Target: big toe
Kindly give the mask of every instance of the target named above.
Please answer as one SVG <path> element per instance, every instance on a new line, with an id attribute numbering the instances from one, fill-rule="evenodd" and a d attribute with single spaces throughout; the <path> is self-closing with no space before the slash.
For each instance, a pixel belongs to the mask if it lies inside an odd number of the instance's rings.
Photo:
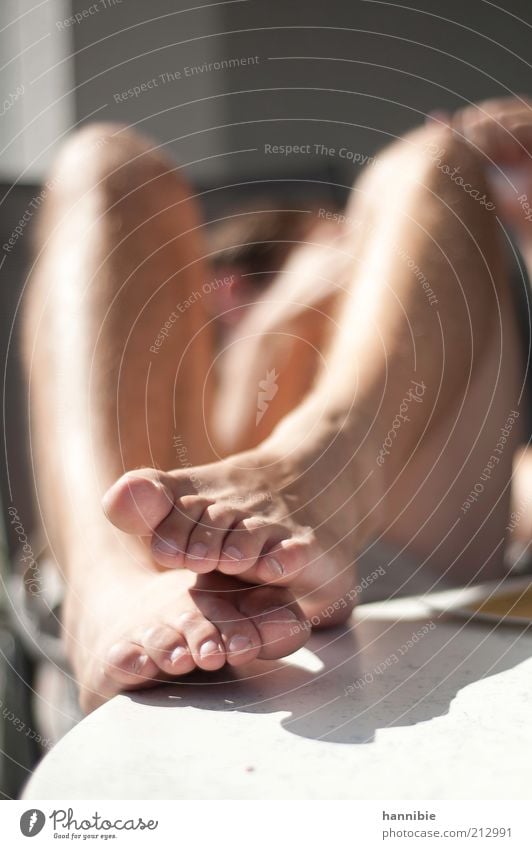
<path id="1" fill-rule="evenodd" d="M 116 481 L 104 495 L 102 503 L 105 514 L 110 521 L 124 532 L 137 535 L 146 535 L 153 532 L 172 510 L 174 503 L 174 495 L 170 476 L 154 469 L 140 469 L 125 474 Z"/>

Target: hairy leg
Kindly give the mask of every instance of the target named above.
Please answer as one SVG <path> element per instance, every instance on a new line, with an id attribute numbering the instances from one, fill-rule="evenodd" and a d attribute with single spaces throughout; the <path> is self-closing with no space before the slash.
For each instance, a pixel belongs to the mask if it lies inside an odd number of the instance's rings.
<path id="1" fill-rule="evenodd" d="M 26 306 L 25 351 L 30 389 L 36 480 L 45 529 L 51 548 L 68 584 L 63 621 L 69 654 L 82 691 L 82 703 L 87 709 L 120 689 L 140 685 L 163 673 L 181 674 L 198 665 L 207 669 L 261 655 L 277 655 L 285 619 L 290 619 L 292 598 L 286 591 L 236 592 L 235 582 L 198 585 L 194 574 L 159 575 L 144 541 L 118 533 L 106 520 L 101 508 L 101 494 L 122 472 L 147 465 L 162 468 L 208 462 L 213 456 L 207 432 L 211 401 L 207 377 L 213 354 L 212 331 L 203 299 L 188 299 L 208 278 L 209 271 L 203 261 L 198 215 L 182 174 L 147 141 L 118 126 L 96 125 L 81 131 L 68 142 L 48 183 L 51 187 L 41 222 L 40 250 L 33 272 Z M 283 608 L 282 612 L 260 618 L 265 608 Z M 301 643 L 301 637 L 282 644 L 289 651 Z M 188 503 L 194 511 L 194 493 Z"/>
<path id="2" fill-rule="evenodd" d="M 348 218 L 362 221 L 350 274 L 338 306 L 335 328 L 315 385 L 297 407 L 282 417 L 269 436 L 255 448 L 193 471 L 203 490 L 206 508 L 200 517 L 184 522 L 191 475 L 180 470 L 165 474 L 149 471 L 123 477 L 106 495 L 106 511 L 113 522 L 133 535 L 152 533 L 152 551 L 160 565 L 205 573 L 215 570 L 246 580 L 292 586 L 307 616 L 319 618 L 325 607 L 335 609 L 327 624 L 344 619 L 354 603 L 354 558 L 371 533 L 385 533 L 429 556 L 441 571 L 470 569 L 487 575 L 501 566 L 496 539 L 504 534 L 513 437 L 489 470 L 491 489 L 481 508 L 461 520 L 459 495 L 465 496 L 495 450 L 499 430 L 517 403 L 514 376 L 520 362 L 512 324 L 507 277 L 484 171 L 478 154 L 450 130 L 432 126 L 416 131 L 382 155 L 380 163 L 356 186 Z M 131 508 L 144 491 L 144 516 Z"/>
<path id="3" fill-rule="evenodd" d="M 532 100 L 526 96 L 508 98 L 499 98 L 475 104 L 460 111 L 452 119 L 453 126 L 479 151 L 489 169 L 497 210 L 519 247 L 528 273 L 528 278 L 532 281 Z M 530 549 L 532 538 L 532 450 L 527 446 L 518 451 L 514 460 L 511 513 L 508 525 L 511 543 L 508 553 L 508 566 L 512 567 L 521 561 L 520 566 L 530 563 Z M 521 324 L 526 330 L 523 348 L 523 359 L 527 357 L 531 329 L 525 305 L 531 296 L 525 282 L 516 278 L 514 285 L 524 288 L 519 304 L 525 315 Z M 523 442 L 528 442 L 530 438 L 529 425 L 522 432 Z M 524 393 L 527 405 L 531 403 L 529 388 Z"/>

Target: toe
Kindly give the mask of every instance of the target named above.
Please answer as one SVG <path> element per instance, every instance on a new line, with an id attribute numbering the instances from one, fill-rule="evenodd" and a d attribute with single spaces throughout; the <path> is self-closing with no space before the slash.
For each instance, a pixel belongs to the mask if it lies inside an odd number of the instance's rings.
<path id="1" fill-rule="evenodd" d="M 261 517 L 251 516 L 240 521 L 235 526 L 226 536 L 220 556 L 219 569 L 222 573 L 231 575 L 240 574 L 248 571 L 255 566 L 264 546 L 272 541 L 272 536 L 275 540 L 282 531 Z"/>
<path id="2" fill-rule="evenodd" d="M 215 503 L 207 506 L 191 532 L 189 537 L 185 563 L 185 567 L 197 573 L 204 573 L 213 571 L 218 567 L 221 549 L 228 530 L 240 518 L 230 506 Z"/>
<path id="3" fill-rule="evenodd" d="M 174 503 L 173 483 L 170 476 L 153 469 L 142 469 L 137 471 L 127 473 L 117 480 L 105 494 L 102 503 L 105 514 L 110 521 L 126 533 L 145 535 L 152 532 L 172 510 Z"/>
<path id="4" fill-rule="evenodd" d="M 289 655 L 304 645 L 310 636 L 310 630 L 304 619 L 303 614 L 293 597 L 288 591 L 266 587 L 262 587 L 242 593 L 242 597 L 238 604 L 239 610 L 252 620 L 260 635 L 262 647 L 258 657 L 265 659 L 275 659 Z"/>
<path id="5" fill-rule="evenodd" d="M 177 568 L 185 566 L 185 556 L 190 535 L 206 507 L 205 499 L 198 496 L 186 496 L 177 500 L 175 506 L 169 514 L 153 532 L 151 547 L 153 556 L 157 563 L 168 568 Z"/>
<path id="6" fill-rule="evenodd" d="M 168 625 L 161 624 L 150 628 L 143 634 L 142 643 L 146 654 L 150 657 L 160 670 L 167 674 L 176 676 L 186 674 L 195 669 L 195 664 L 185 639 L 176 629 Z"/>
<path id="7" fill-rule="evenodd" d="M 176 623 L 176 629 L 185 637 L 189 649 L 196 665 L 203 670 L 211 671 L 219 669 L 225 664 L 226 660 L 225 648 L 219 630 L 199 612 L 189 612 L 181 614 Z"/>

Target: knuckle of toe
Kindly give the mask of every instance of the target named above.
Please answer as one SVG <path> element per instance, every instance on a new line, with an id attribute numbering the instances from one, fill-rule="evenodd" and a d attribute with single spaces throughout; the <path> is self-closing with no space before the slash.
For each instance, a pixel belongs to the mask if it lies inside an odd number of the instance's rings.
<path id="1" fill-rule="evenodd" d="M 168 642 L 172 639 L 172 633 L 166 626 L 154 626 L 146 631 L 143 640 L 144 646 L 149 649 L 153 648 L 154 649 L 164 648 Z"/>
<path id="2" fill-rule="evenodd" d="M 230 509 L 228 505 L 217 503 L 210 504 L 206 507 L 203 520 L 214 526 L 216 530 L 219 523 L 223 523 L 223 520 L 228 516 Z"/>

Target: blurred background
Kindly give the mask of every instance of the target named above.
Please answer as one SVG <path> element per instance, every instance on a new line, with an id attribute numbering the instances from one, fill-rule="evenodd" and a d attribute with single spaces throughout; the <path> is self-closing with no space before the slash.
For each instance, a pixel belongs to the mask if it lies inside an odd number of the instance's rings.
<path id="1" fill-rule="evenodd" d="M 201 196 L 206 224 L 222 212 L 265 196 L 310 204 L 325 198 L 340 206 L 358 173 L 385 143 L 423 120 L 433 110 L 453 110 L 471 101 L 516 93 L 532 94 L 532 6 L 529 0 L 505 0 L 504 6 L 485 0 L 410 0 L 402 5 L 381 0 L 231 0 L 224 2 L 169 0 L 2 0 L 0 7 L 1 92 L 0 97 L 0 350 L 3 380 L 2 487 L 4 538 L 3 579 L 22 570 L 21 538 L 31 537 L 35 522 L 25 394 L 18 354 L 19 307 L 31 258 L 33 223 L 45 194 L 48 169 L 64 138 L 85 122 L 107 120 L 122 122 L 150 135 L 182 164 Z M 0 648 L 0 794 L 15 797 L 44 746 L 28 732 L 39 724 L 33 691 L 40 657 L 29 619 L 20 627 L 21 615 L 2 591 Z M 65 724 L 60 716 L 48 735 L 59 737 Z M 14 244 L 4 248 L 22 219 L 25 223 Z M 7 510 L 16 508 L 20 530 L 15 531 Z M 286 156 L 288 145 L 301 148 Z"/>

